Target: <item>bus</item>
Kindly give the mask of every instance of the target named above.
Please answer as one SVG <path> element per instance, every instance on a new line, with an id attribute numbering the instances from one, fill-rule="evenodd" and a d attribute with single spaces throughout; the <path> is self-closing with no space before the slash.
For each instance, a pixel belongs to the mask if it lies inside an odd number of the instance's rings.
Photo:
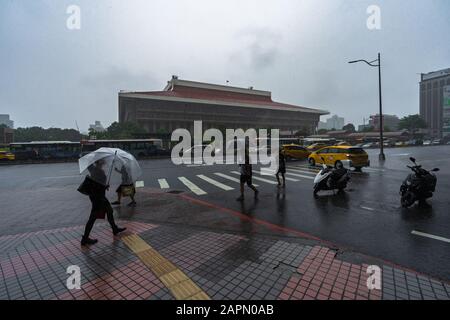
<path id="1" fill-rule="evenodd" d="M 137 158 L 147 157 L 152 156 L 165 156 L 170 155 L 170 151 L 162 147 L 162 139 L 124 139 L 120 140 L 87 140 L 81 141 L 81 148 L 80 157 L 85 155 L 102 147 L 117 148 L 121 149 L 130 153 Z"/>
<path id="2" fill-rule="evenodd" d="M 35 141 L 31 142 L 23 142 L 11 143 L 9 146 L 10 152 L 14 154 L 16 160 L 30 160 L 37 159 L 35 160 L 58 159 L 77 159 L 79 155 L 80 151 L 80 142 L 62 141 Z"/>

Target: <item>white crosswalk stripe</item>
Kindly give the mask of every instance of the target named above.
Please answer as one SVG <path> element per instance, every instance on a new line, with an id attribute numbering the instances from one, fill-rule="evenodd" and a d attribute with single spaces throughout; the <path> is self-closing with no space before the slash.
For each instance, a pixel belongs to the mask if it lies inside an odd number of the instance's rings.
<path id="1" fill-rule="evenodd" d="M 300 171 L 306 173 L 316 173 L 321 170 L 318 168 L 303 167 L 297 166 L 287 166 L 288 170 L 289 169 Z"/>
<path id="2" fill-rule="evenodd" d="M 308 176 L 296 173 L 293 173 L 289 171 L 291 170 L 287 170 L 286 174 L 288 175 L 292 175 L 292 176 L 304 178 L 314 180 L 314 177 L 312 176 Z"/>
<path id="3" fill-rule="evenodd" d="M 321 170 L 309 171 L 303 170 L 291 168 L 286 168 L 289 170 L 293 172 L 301 173 L 304 174 L 315 175 Z"/>
<path id="4" fill-rule="evenodd" d="M 227 179 L 231 181 L 233 181 L 237 183 L 240 183 L 240 180 L 231 176 L 221 173 L 217 172 L 213 174 L 223 178 Z M 256 187 L 258 187 L 258 185 L 256 184 L 252 184 Z"/>
<path id="5" fill-rule="evenodd" d="M 365 167 L 361 169 L 364 171 L 365 169 L 365 171 L 374 172 L 382 172 L 386 171 L 384 169 L 374 168 Z"/>
<path id="6" fill-rule="evenodd" d="M 203 195 L 207 194 L 207 193 L 189 180 L 187 178 L 183 177 L 178 177 L 179 180 L 194 193 L 197 195 Z"/>
<path id="7" fill-rule="evenodd" d="M 275 176 L 275 174 L 268 171 L 259 171 L 255 170 L 255 172 L 263 176 Z M 285 177 L 287 181 L 291 181 L 296 182 L 300 181 L 300 180 L 292 178 L 286 177 Z"/>
<path id="8" fill-rule="evenodd" d="M 232 187 L 230 187 L 220 182 L 201 174 L 196 176 L 203 180 L 214 185 L 215 186 L 222 189 L 226 191 L 229 191 L 235 189 Z"/>
<path id="9" fill-rule="evenodd" d="M 158 179 L 159 184 L 161 189 L 168 189 L 169 187 L 169 185 L 166 179 Z"/>
<path id="10" fill-rule="evenodd" d="M 275 181 L 262 178 L 252 176 L 254 177 L 251 178 L 262 182 L 263 182 L 275 185 L 279 184 Z M 236 171 L 231 171 L 231 173 L 235 174 L 240 175 L 240 173 Z"/>

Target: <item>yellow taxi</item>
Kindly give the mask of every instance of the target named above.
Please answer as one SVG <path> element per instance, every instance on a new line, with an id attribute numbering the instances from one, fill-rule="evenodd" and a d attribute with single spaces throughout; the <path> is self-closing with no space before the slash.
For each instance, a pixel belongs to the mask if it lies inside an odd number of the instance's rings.
<path id="1" fill-rule="evenodd" d="M 323 143 L 319 142 L 321 143 L 316 143 L 309 145 L 306 149 L 311 152 L 318 150 L 329 145 L 330 144 Z"/>
<path id="2" fill-rule="evenodd" d="M 14 154 L 7 151 L 0 151 L 0 160 L 5 160 L 10 161 L 15 160 L 15 156 Z"/>
<path id="3" fill-rule="evenodd" d="M 288 145 L 283 145 L 281 150 L 287 159 L 300 159 L 302 160 L 307 159 L 311 152 L 306 149 L 306 148 L 296 144 L 286 144 Z"/>
<path id="4" fill-rule="evenodd" d="M 324 163 L 329 166 L 335 166 L 340 163 L 347 166 L 352 167 L 359 171 L 362 167 L 366 167 L 370 166 L 370 161 L 366 152 L 363 148 L 358 147 L 346 146 L 343 145 L 339 146 L 331 146 L 320 149 L 312 153 L 308 158 L 309 164 L 313 166 Z"/>

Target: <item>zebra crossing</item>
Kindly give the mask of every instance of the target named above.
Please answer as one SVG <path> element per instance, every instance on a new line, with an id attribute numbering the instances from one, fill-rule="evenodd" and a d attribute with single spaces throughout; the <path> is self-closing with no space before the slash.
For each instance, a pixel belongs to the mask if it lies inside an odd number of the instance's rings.
<path id="1" fill-rule="evenodd" d="M 192 177 L 181 176 L 176 178 L 187 190 L 199 196 L 207 195 L 208 192 L 214 192 L 218 190 L 229 191 L 239 188 L 240 180 L 239 178 L 240 172 L 233 170 L 223 172 L 215 172 L 207 174 L 197 174 Z M 269 171 L 262 169 L 264 170 L 254 170 L 252 178 L 255 181 L 254 186 L 259 187 L 264 184 L 273 186 L 278 184 L 274 174 Z M 314 179 L 315 172 L 307 172 L 303 174 L 297 174 L 294 170 L 287 168 L 286 177 L 287 181 L 298 183 L 303 181 Z M 160 189 L 169 189 L 171 188 L 171 182 L 166 178 L 158 178 L 157 183 Z M 211 187 L 211 191 L 209 189 L 204 187 L 206 185 Z M 176 181 L 172 181 L 172 185 L 174 185 Z M 199 186 L 201 182 L 202 186 Z"/>
<path id="2" fill-rule="evenodd" d="M 177 180 L 189 191 L 199 196 L 207 195 L 210 192 L 215 192 L 219 190 L 224 191 L 231 191 L 239 188 L 240 180 L 239 178 L 240 172 L 233 170 L 223 172 L 215 172 L 206 174 L 196 174 L 189 178 L 184 176 L 177 177 Z M 286 166 L 286 180 L 295 183 L 301 183 L 306 181 L 310 182 L 321 169 L 318 167 L 311 167 L 307 164 L 292 164 Z M 254 170 L 253 173 L 252 179 L 259 184 L 254 183 L 254 186 L 258 187 L 261 185 L 269 185 L 273 186 L 278 184 L 274 172 L 267 169 L 263 168 L 260 170 Z M 164 178 L 158 178 L 157 181 L 160 189 L 171 189 L 171 182 Z M 384 169 L 374 168 L 364 168 L 364 171 L 371 172 L 379 172 L 384 171 Z"/>

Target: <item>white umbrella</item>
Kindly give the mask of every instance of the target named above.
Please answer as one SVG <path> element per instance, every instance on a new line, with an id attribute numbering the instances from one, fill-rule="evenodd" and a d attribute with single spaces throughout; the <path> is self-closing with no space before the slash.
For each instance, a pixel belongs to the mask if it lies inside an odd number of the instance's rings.
<path id="1" fill-rule="evenodd" d="M 105 185 L 109 184 L 111 176 L 114 172 L 123 170 L 122 173 L 126 173 L 127 179 L 130 183 L 134 183 L 141 175 L 142 171 L 137 161 L 134 156 L 127 152 L 117 148 L 107 148 L 103 147 L 86 155 L 79 159 L 79 164 L 80 174 L 88 174 L 92 179 Z M 95 163 L 101 163 L 100 167 L 96 166 Z"/>

